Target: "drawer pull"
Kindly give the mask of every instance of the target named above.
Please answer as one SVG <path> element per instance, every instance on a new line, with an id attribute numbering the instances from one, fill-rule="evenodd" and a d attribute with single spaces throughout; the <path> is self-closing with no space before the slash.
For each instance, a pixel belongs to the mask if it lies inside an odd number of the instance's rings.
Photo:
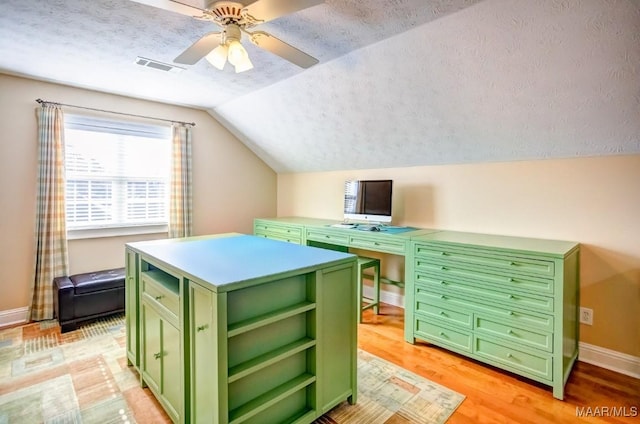
<path id="1" fill-rule="evenodd" d="M 330 238 L 330 236 L 329 235 L 325 235 L 325 238 Z"/>
<path id="2" fill-rule="evenodd" d="M 513 335 L 515 334 L 513 330 L 509 329 L 507 332 L 508 334 Z"/>
<path id="3" fill-rule="evenodd" d="M 509 295 L 509 299 L 515 299 L 515 296 L 513 295 Z"/>
<path id="4" fill-rule="evenodd" d="M 507 358 L 513 358 L 513 355 L 511 353 L 507 353 Z"/>
<path id="5" fill-rule="evenodd" d="M 198 326 L 196 331 L 199 332 L 203 331 L 208 328 L 208 324 L 203 324 L 205 325 Z"/>
<path id="6" fill-rule="evenodd" d="M 164 295 L 157 295 L 159 296 L 155 296 L 155 300 L 159 301 L 164 298 Z"/>
<path id="7" fill-rule="evenodd" d="M 512 316 L 516 314 L 512 311 L 509 311 L 509 315 Z"/>
<path id="8" fill-rule="evenodd" d="M 158 352 L 160 353 L 156 353 L 155 352 L 154 357 L 156 360 L 161 358 L 162 354 L 162 352 Z"/>
<path id="9" fill-rule="evenodd" d="M 515 282 L 515 279 L 513 278 L 509 278 L 508 281 L 511 282 Z"/>
<path id="10" fill-rule="evenodd" d="M 443 266 L 441 266 L 440 269 L 443 270 L 447 270 L 447 267 Z"/>
<path id="11" fill-rule="evenodd" d="M 442 299 L 446 299 L 446 296 L 444 295 L 440 295 L 441 300 Z"/>
<path id="12" fill-rule="evenodd" d="M 378 242 L 374 242 L 374 245 L 379 246 L 380 244 Z"/>
<path id="13" fill-rule="evenodd" d="M 439 331 L 439 335 L 445 337 L 446 337 L 446 334 L 445 333 L 441 331 L 440 333 Z"/>
<path id="14" fill-rule="evenodd" d="M 441 285 L 447 285 L 448 283 L 446 281 L 442 280 L 440 282 Z"/>
<path id="15" fill-rule="evenodd" d="M 439 314 L 443 316 L 447 316 L 447 315 L 444 311 L 440 311 L 440 313 Z"/>

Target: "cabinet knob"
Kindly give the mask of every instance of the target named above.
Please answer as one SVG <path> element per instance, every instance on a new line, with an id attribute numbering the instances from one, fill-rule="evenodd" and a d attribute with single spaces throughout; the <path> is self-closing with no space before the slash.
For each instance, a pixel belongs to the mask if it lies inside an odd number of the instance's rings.
<path id="1" fill-rule="evenodd" d="M 512 311 L 509 311 L 509 315 L 513 316 L 514 315 L 516 314 Z"/>
<path id="2" fill-rule="evenodd" d="M 515 296 L 513 295 L 509 295 L 509 299 L 515 299 Z"/>
<path id="3" fill-rule="evenodd" d="M 446 337 L 446 334 L 445 333 L 441 331 L 439 334 L 440 334 L 440 336 Z"/>
<path id="4" fill-rule="evenodd" d="M 206 330 L 208 328 L 208 324 L 203 324 L 205 325 L 198 326 L 196 330 L 198 332 L 200 332 Z"/>
<path id="5" fill-rule="evenodd" d="M 163 298 L 164 298 L 164 295 L 157 295 L 159 296 L 155 296 L 155 298 L 158 302 L 159 301 Z"/>
<path id="6" fill-rule="evenodd" d="M 440 315 L 445 316 L 447 315 L 444 311 L 440 311 Z"/>
<path id="7" fill-rule="evenodd" d="M 159 353 L 155 353 L 154 356 L 154 357 L 156 360 L 160 358 L 162 355 L 162 354 L 160 351 Z"/>
<path id="8" fill-rule="evenodd" d="M 507 358 L 513 358 L 513 355 L 511 353 L 507 353 Z"/>
<path id="9" fill-rule="evenodd" d="M 441 300 L 442 299 L 446 299 L 446 296 L 444 295 L 440 295 Z"/>
<path id="10" fill-rule="evenodd" d="M 512 335 L 515 334 L 513 330 L 509 329 L 507 332 L 507 333 Z"/>

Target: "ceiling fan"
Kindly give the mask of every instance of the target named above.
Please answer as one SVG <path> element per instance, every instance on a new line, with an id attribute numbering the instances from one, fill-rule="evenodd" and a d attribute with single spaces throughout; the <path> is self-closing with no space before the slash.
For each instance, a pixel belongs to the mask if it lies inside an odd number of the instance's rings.
<path id="1" fill-rule="evenodd" d="M 174 59 L 175 63 L 193 65 L 204 57 L 216 68 L 222 70 L 227 61 L 234 66 L 236 72 L 242 72 L 253 68 L 253 64 L 241 42 L 243 33 L 254 44 L 303 68 L 308 68 L 318 63 L 317 59 L 263 31 L 248 31 L 255 26 L 318 4 L 322 4 L 324 0 L 260 0 L 230 1 L 210 0 L 179 2 L 172 0 L 133 0 L 139 2 L 185 14 L 200 19 L 212 21 L 221 27 L 221 31 L 207 33 Z"/>

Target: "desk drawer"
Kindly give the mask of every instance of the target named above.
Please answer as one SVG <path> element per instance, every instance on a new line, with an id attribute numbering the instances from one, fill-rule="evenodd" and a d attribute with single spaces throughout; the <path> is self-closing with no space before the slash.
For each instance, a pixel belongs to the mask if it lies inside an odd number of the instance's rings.
<path id="1" fill-rule="evenodd" d="M 179 286 L 178 279 L 170 275 L 158 270 L 154 270 L 141 273 L 142 293 L 146 299 L 155 304 L 160 305 L 171 313 L 177 319 L 180 310 L 179 305 Z"/>
<path id="2" fill-rule="evenodd" d="M 497 318 L 480 314 L 476 314 L 474 318 L 474 329 L 478 334 L 483 333 L 490 336 L 502 338 L 518 344 L 544 350 L 548 352 L 553 352 L 553 335 L 549 332 L 537 331 L 523 328 L 512 325 Z"/>
<path id="3" fill-rule="evenodd" d="M 468 250 L 458 249 L 448 246 L 442 246 L 415 244 L 414 253 L 416 258 L 433 259 L 437 259 L 483 268 L 487 267 L 525 274 L 553 277 L 555 272 L 554 267 L 554 262 L 549 260 L 526 258 L 501 254 L 496 252 L 479 249 Z"/>
<path id="4" fill-rule="evenodd" d="M 256 222 L 254 225 L 254 234 L 264 236 L 270 238 L 301 244 L 302 240 L 302 230 L 300 227 L 292 226 L 281 226 Z"/>
<path id="5" fill-rule="evenodd" d="M 552 378 L 552 360 L 550 354 L 538 353 L 532 350 L 525 352 L 521 348 L 517 349 L 510 347 L 506 344 L 503 344 L 477 336 L 474 342 L 474 352 L 476 355 L 509 367 L 526 375 L 530 375 L 550 381 Z"/>
<path id="6" fill-rule="evenodd" d="M 450 324 L 461 326 L 468 328 L 472 328 L 472 313 L 441 306 L 423 302 L 417 300 L 416 302 L 415 311 L 417 315 L 421 315 L 427 320 L 434 318 Z"/>
<path id="7" fill-rule="evenodd" d="M 348 246 L 349 240 L 349 236 L 338 231 L 325 230 L 313 229 L 307 229 L 306 234 L 307 242 L 308 240 L 343 246 Z M 351 230 L 345 230 L 348 231 L 353 231 Z"/>
<path id="8" fill-rule="evenodd" d="M 465 282 L 454 279 L 446 278 L 449 276 L 438 276 L 419 273 L 415 273 L 415 281 L 429 287 L 437 287 L 448 292 L 457 294 L 464 297 L 472 296 L 502 303 L 507 307 L 523 308 L 541 312 L 553 312 L 553 298 L 549 297 L 517 293 L 491 289 L 481 284 L 470 282 Z"/>
<path id="9" fill-rule="evenodd" d="M 498 322 L 512 323 L 518 326 L 523 326 L 549 332 L 554 331 L 554 319 L 552 315 L 532 312 L 524 312 L 518 309 L 514 309 L 506 307 L 489 302 L 484 302 L 453 294 L 443 290 L 416 284 L 415 293 L 415 307 L 417 311 L 421 307 L 420 302 L 441 306 L 445 308 L 487 314 L 501 320 Z"/>
<path id="10" fill-rule="evenodd" d="M 465 268 L 464 264 L 460 264 L 450 261 L 443 260 L 439 258 L 415 259 L 415 267 L 417 271 L 423 271 L 442 275 L 446 274 L 452 278 L 461 278 L 471 280 L 477 280 L 488 283 L 507 290 L 511 290 L 533 292 L 545 295 L 553 295 L 554 280 L 550 278 L 531 276 L 522 276 L 505 270 L 495 269 L 486 269 L 481 270 Z"/>
<path id="11" fill-rule="evenodd" d="M 406 243 L 405 241 L 396 241 L 387 239 L 388 235 L 383 235 L 378 237 L 355 235 L 349 235 L 349 246 L 351 247 L 394 254 L 405 255 Z"/>
<path id="12" fill-rule="evenodd" d="M 471 333 L 463 330 L 453 330 L 449 328 L 435 324 L 416 316 L 415 325 L 415 333 L 416 337 L 423 338 L 428 341 L 435 341 L 458 349 L 470 353 L 472 350 L 472 337 Z"/>

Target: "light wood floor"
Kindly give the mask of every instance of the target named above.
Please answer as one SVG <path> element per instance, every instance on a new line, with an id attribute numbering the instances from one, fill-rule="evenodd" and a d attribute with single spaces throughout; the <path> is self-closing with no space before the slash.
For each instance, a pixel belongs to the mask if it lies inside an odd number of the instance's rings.
<path id="1" fill-rule="evenodd" d="M 379 315 L 374 315 L 370 309 L 366 311 L 363 320 L 358 329 L 358 346 L 363 349 L 466 396 L 465 400 L 447 423 L 516 423 L 549 424 L 582 422 L 599 423 L 640 423 L 640 380 L 581 362 L 577 362 L 567 383 L 564 402 L 553 398 L 551 388 L 453 353 L 424 342 L 418 342 L 414 345 L 405 342 L 403 336 L 403 309 L 383 304 Z M 585 411 L 590 407 L 595 417 L 577 417 L 577 409 Z"/>

